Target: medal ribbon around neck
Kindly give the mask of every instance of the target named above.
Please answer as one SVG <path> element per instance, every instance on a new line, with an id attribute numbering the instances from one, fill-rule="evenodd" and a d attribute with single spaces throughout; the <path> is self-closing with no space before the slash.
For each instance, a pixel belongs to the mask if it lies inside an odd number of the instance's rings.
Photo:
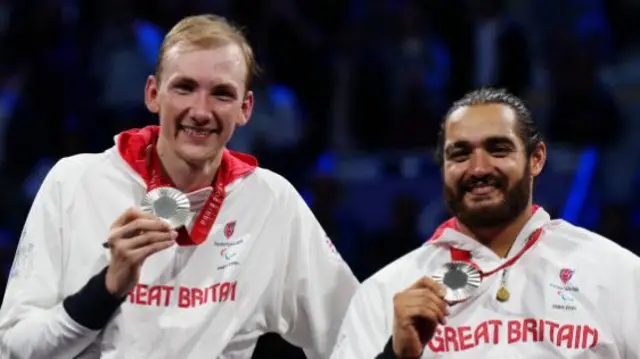
<path id="1" fill-rule="evenodd" d="M 501 270 L 505 270 L 514 264 L 539 238 L 542 232 L 542 227 L 532 233 L 528 239 L 526 245 L 521 249 L 519 253 L 495 269 L 488 271 L 482 271 L 477 264 L 472 261 L 470 252 L 456 248 L 450 248 L 451 258 L 451 262 L 446 263 L 432 274 L 431 278 L 445 287 L 445 299 L 450 305 L 465 301 L 474 295 L 480 286 L 483 279 Z"/>
<path id="2" fill-rule="evenodd" d="M 177 243 L 184 246 L 191 245 L 198 245 L 204 242 L 207 238 L 220 211 L 221 207 L 226 195 L 225 188 L 224 171 L 222 171 L 223 163 L 221 164 L 213 184 L 213 190 L 207 199 L 203 207 L 198 214 L 192 228 L 190 234 L 184 226 L 177 229 L 178 233 Z M 156 149 L 153 144 L 150 149 L 150 170 L 144 179 L 147 184 L 147 191 L 150 192 L 159 187 L 169 187 L 176 188 L 175 184 L 168 180 L 164 180 L 162 174 L 162 166 Z"/>
<path id="3" fill-rule="evenodd" d="M 451 260 L 457 262 L 464 262 L 474 267 L 478 271 L 482 278 L 485 278 L 494 274 L 502 270 L 510 267 L 518 261 L 522 255 L 536 243 L 541 236 L 543 229 L 538 227 L 529 237 L 525 245 L 518 253 L 496 268 L 488 271 L 484 271 L 479 268 L 478 265 L 471 260 L 471 252 L 455 248 L 450 248 Z"/>

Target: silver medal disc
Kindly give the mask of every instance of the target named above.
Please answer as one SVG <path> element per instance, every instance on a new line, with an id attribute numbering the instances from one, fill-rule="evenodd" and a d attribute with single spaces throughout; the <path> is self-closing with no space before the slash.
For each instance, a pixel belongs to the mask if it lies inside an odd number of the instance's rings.
<path id="1" fill-rule="evenodd" d="M 453 261 L 445 264 L 441 267 L 432 275 L 432 280 L 445 286 L 445 300 L 450 303 L 455 303 L 465 301 L 473 295 L 480 285 L 482 281 L 481 273 L 474 267 L 467 263 L 459 261 Z"/>
<path id="2" fill-rule="evenodd" d="M 177 189 L 170 187 L 159 187 L 145 194 L 141 204 L 141 210 L 155 215 L 169 224 L 172 228 L 176 229 L 186 225 L 191 215 L 190 208 L 190 202 L 187 196 Z"/>

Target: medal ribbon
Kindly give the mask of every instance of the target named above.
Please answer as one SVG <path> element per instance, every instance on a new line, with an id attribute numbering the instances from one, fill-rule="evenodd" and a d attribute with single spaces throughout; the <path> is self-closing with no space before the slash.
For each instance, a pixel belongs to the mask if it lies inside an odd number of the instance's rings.
<path id="1" fill-rule="evenodd" d="M 523 254 L 535 244 L 541 236 L 543 229 L 538 227 L 529 237 L 524 247 L 515 255 L 498 267 L 489 271 L 482 271 L 471 259 L 471 252 L 451 247 L 450 252 L 452 261 L 459 261 L 467 263 L 477 269 L 483 279 L 484 278 L 490 276 L 513 265 Z"/>
<path id="2" fill-rule="evenodd" d="M 220 211 L 221 207 L 226 195 L 225 190 L 225 182 L 223 166 L 225 166 L 225 161 L 222 161 L 218 170 L 213 186 L 213 190 L 207 199 L 203 207 L 198 214 L 190 234 L 184 226 L 178 229 L 178 237 L 175 241 L 180 245 L 199 245 L 205 241 Z M 151 191 L 159 187 L 167 186 L 175 188 L 176 186 L 169 180 L 164 180 L 162 174 L 162 166 L 154 145 L 149 148 L 150 154 L 150 170 L 148 173 L 148 178 L 145 178 L 148 186 L 147 191 Z"/>

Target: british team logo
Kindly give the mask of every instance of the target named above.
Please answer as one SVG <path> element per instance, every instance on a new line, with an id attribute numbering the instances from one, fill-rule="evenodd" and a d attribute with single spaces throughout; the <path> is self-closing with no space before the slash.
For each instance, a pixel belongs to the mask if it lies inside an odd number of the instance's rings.
<path id="1" fill-rule="evenodd" d="M 563 284 L 567 284 L 567 283 L 572 277 L 575 271 L 571 269 L 567 268 L 562 268 L 559 273 L 559 277 Z"/>
<path id="2" fill-rule="evenodd" d="M 235 230 L 236 225 L 236 221 L 231 221 L 226 224 L 224 230 L 224 234 L 227 239 L 230 239 L 233 234 Z"/>

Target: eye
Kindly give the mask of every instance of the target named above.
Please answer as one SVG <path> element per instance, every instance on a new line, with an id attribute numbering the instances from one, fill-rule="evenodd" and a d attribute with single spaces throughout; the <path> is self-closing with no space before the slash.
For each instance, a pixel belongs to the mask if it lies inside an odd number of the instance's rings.
<path id="1" fill-rule="evenodd" d="M 505 157 L 509 155 L 513 150 L 510 146 L 504 145 L 498 145 L 491 149 L 490 152 L 494 157 Z"/>
<path id="2" fill-rule="evenodd" d="M 180 94 L 186 94 L 190 93 L 194 91 L 195 87 L 193 84 L 185 83 L 179 83 L 174 86 L 175 93 L 176 92 Z"/>
<path id="3" fill-rule="evenodd" d="M 217 88 L 215 89 L 214 89 L 212 95 L 221 100 L 226 101 L 234 100 L 235 98 L 235 93 L 232 91 L 226 88 Z"/>
<path id="4" fill-rule="evenodd" d="M 462 149 L 458 149 L 450 152 L 448 156 L 448 160 L 455 162 L 463 162 L 467 160 L 469 156 L 469 151 Z"/>

